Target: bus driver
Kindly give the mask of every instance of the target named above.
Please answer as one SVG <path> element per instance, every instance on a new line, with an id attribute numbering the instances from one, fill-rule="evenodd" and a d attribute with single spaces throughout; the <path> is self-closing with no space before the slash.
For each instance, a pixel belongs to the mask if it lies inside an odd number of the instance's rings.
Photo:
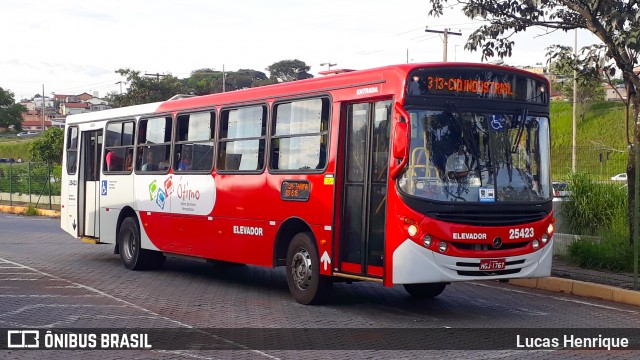
<path id="1" fill-rule="evenodd" d="M 450 155 L 447 159 L 445 167 L 446 173 L 448 178 L 452 180 L 457 180 L 467 176 L 469 173 L 469 160 L 466 151 L 465 145 L 461 144 L 458 148 L 458 151 Z"/>

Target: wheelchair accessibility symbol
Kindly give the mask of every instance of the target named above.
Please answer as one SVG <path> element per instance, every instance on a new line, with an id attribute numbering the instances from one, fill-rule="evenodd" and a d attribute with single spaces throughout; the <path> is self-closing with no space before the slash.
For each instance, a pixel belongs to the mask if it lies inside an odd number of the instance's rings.
<path id="1" fill-rule="evenodd" d="M 107 194 L 107 180 L 102 180 L 101 189 L 101 194 L 102 196 L 106 196 Z"/>
<path id="2" fill-rule="evenodd" d="M 496 131 L 502 131 L 504 128 L 505 120 L 502 116 L 498 114 L 493 114 L 495 115 L 489 115 L 488 117 L 491 129 L 491 130 Z"/>

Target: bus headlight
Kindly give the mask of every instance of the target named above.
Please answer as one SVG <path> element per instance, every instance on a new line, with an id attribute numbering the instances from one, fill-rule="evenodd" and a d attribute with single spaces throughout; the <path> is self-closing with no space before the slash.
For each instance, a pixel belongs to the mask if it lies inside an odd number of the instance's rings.
<path id="1" fill-rule="evenodd" d="M 417 226 L 412 224 L 412 225 L 409 226 L 407 230 L 409 235 L 409 236 L 413 237 L 414 236 L 418 233 L 418 229 Z"/>
<path id="2" fill-rule="evenodd" d="M 423 244 L 425 247 L 429 247 L 431 245 L 432 241 L 432 239 L 430 235 L 425 235 L 423 239 Z"/>
<path id="3" fill-rule="evenodd" d="M 555 229 L 554 230 L 554 226 L 551 222 L 551 225 L 550 223 L 547 230 L 547 234 L 551 234 L 553 233 Z"/>
<path id="4" fill-rule="evenodd" d="M 541 238 L 542 243 L 545 244 L 547 243 L 549 239 L 549 235 L 547 234 L 543 234 Z"/>
<path id="5" fill-rule="evenodd" d="M 442 241 L 439 244 L 438 248 L 440 252 L 444 253 L 447 249 L 447 247 L 448 247 L 446 242 Z"/>
<path id="6" fill-rule="evenodd" d="M 533 249 L 535 250 L 539 249 L 540 245 L 539 241 L 537 239 L 533 241 L 532 244 Z"/>

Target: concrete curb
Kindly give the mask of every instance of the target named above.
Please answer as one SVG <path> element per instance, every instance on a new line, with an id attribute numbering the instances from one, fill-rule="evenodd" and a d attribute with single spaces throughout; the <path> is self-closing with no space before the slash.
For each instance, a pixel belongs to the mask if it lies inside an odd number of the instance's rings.
<path id="1" fill-rule="evenodd" d="M 0 212 L 10 213 L 17 214 L 24 214 L 28 207 L 20 206 L 14 206 L 0 205 Z M 39 216 L 55 217 L 60 218 L 60 211 L 54 210 L 40 209 L 36 209 L 38 217 Z"/>
<path id="2" fill-rule="evenodd" d="M 591 298 L 626 304 L 631 305 L 640 306 L 640 291 L 629 290 L 606 285 L 553 277 L 528 279 L 513 279 L 508 282 L 512 285 L 560 293 L 570 294 L 582 297 Z"/>

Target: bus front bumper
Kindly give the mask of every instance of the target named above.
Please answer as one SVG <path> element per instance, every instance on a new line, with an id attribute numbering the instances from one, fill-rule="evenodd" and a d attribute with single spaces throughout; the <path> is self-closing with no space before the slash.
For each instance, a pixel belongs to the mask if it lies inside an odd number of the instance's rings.
<path id="1" fill-rule="evenodd" d="M 508 264 L 502 272 L 479 271 L 480 258 L 451 257 L 428 250 L 407 238 L 393 253 L 393 269 L 392 280 L 394 284 L 428 283 L 479 280 L 488 280 L 518 278 L 533 278 L 550 276 L 553 253 L 553 237 L 546 246 L 535 252 L 523 255 L 505 258 L 507 263 L 516 262 L 515 266 Z M 462 266 L 457 263 L 478 263 L 476 267 Z"/>

